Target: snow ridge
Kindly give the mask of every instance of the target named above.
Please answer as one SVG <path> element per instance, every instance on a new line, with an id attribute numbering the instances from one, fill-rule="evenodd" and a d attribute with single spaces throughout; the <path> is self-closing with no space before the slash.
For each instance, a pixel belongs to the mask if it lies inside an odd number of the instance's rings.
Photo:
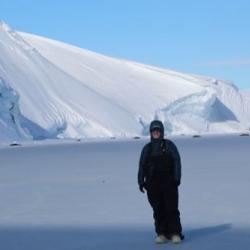
<path id="1" fill-rule="evenodd" d="M 214 90 L 210 88 L 206 88 L 206 89 L 200 92 L 192 94 L 177 100 L 166 107 L 156 112 L 156 117 L 161 120 L 165 122 L 166 131 L 171 134 L 174 133 L 176 134 L 181 133 L 190 133 L 191 130 L 193 133 L 224 132 L 227 125 L 227 131 L 244 130 L 234 113 L 219 100 Z"/>

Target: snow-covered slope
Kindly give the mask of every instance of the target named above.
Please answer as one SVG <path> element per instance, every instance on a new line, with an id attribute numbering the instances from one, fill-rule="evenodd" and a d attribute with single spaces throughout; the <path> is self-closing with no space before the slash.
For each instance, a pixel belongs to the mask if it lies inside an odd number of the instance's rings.
<path id="1" fill-rule="evenodd" d="M 194 133 L 243 131 L 249 128 L 250 120 L 249 110 L 239 91 L 231 84 L 213 79 L 185 74 L 128 61 L 112 58 L 49 39 L 25 33 L 17 33 L 4 23 L 0 22 L 0 74 L 3 84 L 8 83 L 11 89 L 15 92 L 19 99 L 18 108 L 22 117 L 20 126 L 26 130 L 26 134 L 31 135 L 34 139 L 52 137 L 87 137 L 144 135 L 151 120 L 155 117 L 161 117 L 169 133 Z M 12 139 L 16 138 L 13 133 Z"/>

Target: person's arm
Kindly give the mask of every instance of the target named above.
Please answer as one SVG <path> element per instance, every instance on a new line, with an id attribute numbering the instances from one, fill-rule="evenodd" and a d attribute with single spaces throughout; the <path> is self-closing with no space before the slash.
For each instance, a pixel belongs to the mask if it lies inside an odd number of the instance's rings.
<path id="1" fill-rule="evenodd" d="M 177 185 L 180 185 L 181 179 L 181 160 L 180 155 L 176 146 L 172 141 L 168 141 L 169 148 L 173 158 L 174 164 L 174 177 Z"/>
<path id="2" fill-rule="evenodd" d="M 138 179 L 138 184 L 140 188 L 141 191 L 143 191 L 143 188 L 145 184 L 145 175 L 146 177 L 145 168 L 147 157 L 147 147 L 148 149 L 147 145 L 145 145 L 142 150 L 141 153 L 139 162 Z"/>

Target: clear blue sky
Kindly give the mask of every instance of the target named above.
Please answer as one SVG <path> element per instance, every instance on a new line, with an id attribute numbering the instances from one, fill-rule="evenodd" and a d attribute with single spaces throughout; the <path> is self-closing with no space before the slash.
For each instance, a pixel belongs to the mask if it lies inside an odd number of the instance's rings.
<path id="1" fill-rule="evenodd" d="M 233 80 L 240 89 L 250 89 L 250 0 L 70 0 L 0 0 L 0 18 L 15 29 L 56 39 L 111 56 L 133 60 L 148 64 L 169 68 L 184 72 L 212 76 L 228 80 Z"/>

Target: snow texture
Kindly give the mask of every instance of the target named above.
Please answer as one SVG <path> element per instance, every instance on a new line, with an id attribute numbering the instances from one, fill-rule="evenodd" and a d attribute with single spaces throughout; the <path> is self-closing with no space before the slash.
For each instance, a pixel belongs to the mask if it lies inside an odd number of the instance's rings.
<path id="1" fill-rule="evenodd" d="M 0 22 L 0 69 L 1 85 L 16 94 L 18 100 L 15 104 L 18 113 L 20 124 L 14 127 L 10 121 L 9 131 L 1 129 L 1 134 L 10 140 L 27 139 L 104 137 L 131 137 L 137 135 L 147 135 L 147 128 L 152 119 L 158 117 L 162 118 L 167 131 L 172 134 L 213 133 L 245 132 L 250 130 L 250 107 L 248 99 L 231 83 L 212 78 L 190 75 L 129 61 L 109 57 L 46 38 L 12 30 L 7 24 Z M 0 112 L 1 120 L 5 120 Z"/>
<path id="2" fill-rule="evenodd" d="M 186 239 L 181 245 L 175 246 L 170 243 L 163 246 L 155 246 L 154 241 L 155 234 L 153 224 L 152 210 L 147 201 L 146 195 L 139 192 L 137 184 L 137 174 L 140 151 L 147 140 L 86 140 L 82 142 L 67 140 L 25 142 L 21 147 L 9 147 L 2 144 L 0 148 L 1 163 L 0 168 L 0 195 L 1 199 L 0 210 L 0 233 L 1 249 L 16 250 L 24 249 L 49 250 L 90 250 L 118 250 L 147 250 L 163 248 L 172 249 L 199 250 L 211 250 L 218 249 L 223 250 L 248 249 L 250 241 L 249 191 L 250 178 L 249 161 L 250 137 L 235 135 L 228 136 L 205 136 L 198 138 L 186 137 L 171 137 L 178 147 L 182 158 L 182 183 L 180 189 L 180 209 L 183 228 Z"/>

